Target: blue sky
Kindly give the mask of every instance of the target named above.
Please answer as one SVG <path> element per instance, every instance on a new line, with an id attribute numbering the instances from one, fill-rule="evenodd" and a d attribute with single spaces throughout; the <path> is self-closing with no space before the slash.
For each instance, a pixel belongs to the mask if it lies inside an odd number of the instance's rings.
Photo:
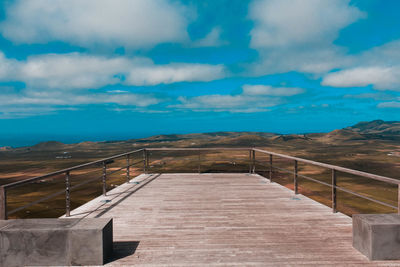
<path id="1" fill-rule="evenodd" d="M 10 1 L 1 1 L 0 24 L 0 145 L 27 145 L 46 140 L 73 142 L 88 140 L 110 140 L 143 137 L 155 134 L 225 131 L 259 131 L 285 133 L 322 132 L 344 127 L 363 121 L 376 119 L 399 120 L 400 102 L 400 36 L 399 1 L 359 0 L 355 1 L 341 0 L 215 0 L 211 1 L 179 0 L 67 0 Z"/>

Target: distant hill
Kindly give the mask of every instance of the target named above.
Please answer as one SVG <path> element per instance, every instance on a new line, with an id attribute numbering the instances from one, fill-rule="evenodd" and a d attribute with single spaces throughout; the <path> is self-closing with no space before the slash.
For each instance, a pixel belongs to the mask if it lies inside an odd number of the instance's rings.
<path id="1" fill-rule="evenodd" d="M 373 120 L 368 122 L 361 122 L 349 127 L 332 131 L 327 133 L 291 134 L 279 134 L 263 132 L 224 132 L 181 134 L 157 135 L 145 138 L 116 141 L 90 142 L 84 142 L 73 144 L 66 144 L 55 141 L 42 142 L 30 147 L 13 148 L 5 147 L 0 149 L 0 153 L 5 153 L 10 151 L 21 152 L 61 152 L 66 151 L 70 152 L 74 151 L 98 153 L 103 153 L 115 151 L 124 151 L 144 147 L 215 147 L 220 146 L 227 147 L 231 146 L 236 147 L 267 147 L 279 146 L 284 147 L 291 146 L 296 147 L 303 146 L 303 147 L 322 144 L 333 145 L 346 145 L 350 146 L 355 143 L 366 142 L 371 140 L 380 141 L 389 141 L 396 145 L 400 140 L 400 122 L 394 121 Z"/>
<path id="2" fill-rule="evenodd" d="M 357 132 L 363 134 L 375 134 L 396 135 L 400 135 L 400 122 L 394 121 L 372 120 L 374 121 L 366 122 L 360 122 L 353 126 L 345 128 L 345 129 Z"/>
<path id="3" fill-rule="evenodd" d="M 66 146 L 64 143 L 56 141 L 48 141 L 46 142 L 42 142 L 35 145 L 31 147 L 30 146 L 31 150 L 61 150 Z"/>
<path id="4" fill-rule="evenodd" d="M 355 131 L 348 129 L 342 129 L 338 130 L 335 130 L 328 133 L 322 135 L 318 138 L 316 139 L 318 140 L 322 143 L 330 144 L 341 143 L 351 142 L 363 140 L 367 140 L 367 137 Z"/>
<path id="5" fill-rule="evenodd" d="M 371 139 L 380 140 L 391 140 L 400 141 L 400 122 L 394 121 L 372 120 L 374 121 L 356 123 L 358 124 L 351 126 L 344 129 L 343 130 L 351 131 L 357 133 L 361 135 L 366 139 L 373 140 Z"/>
<path id="6" fill-rule="evenodd" d="M 236 147 L 249 147 L 264 146 L 270 143 L 270 139 L 266 137 L 261 136 L 256 133 L 248 133 L 237 136 L 225 136 L 219 140 L 212 144 L 213 145 L 229 146 Z"/>
<path id="7" fill-rule="evenodd" d="M 272 140 L 276 141 L 274 142 L 279 141 L 285 141 L 283 142 L 292 141 L 298 141 L 298 140 L 302 141 L 307 140 L 311 140 L 311 138 L 307 135 L 300 135 L 290 134 L 288 135 L 280 135 L 276 137 Z"/>

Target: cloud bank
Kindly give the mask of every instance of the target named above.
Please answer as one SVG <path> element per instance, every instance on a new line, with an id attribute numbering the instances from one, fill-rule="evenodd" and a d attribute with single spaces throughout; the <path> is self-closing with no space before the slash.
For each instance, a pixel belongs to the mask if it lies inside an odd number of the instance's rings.
<path id="1" fill-rule="evenodd" d="M 223 65 L 176 63 L 157 65 L 147 58 L 109 57 L 76 53 L 64 54 L 48 54 L 32 56 L 20 61 L 7 58 L 0 52 L 0 81 L 8 82 L 12 81 L 24 83 L 25 88 L 17 90 L 11 87 L 0 87 L 0 118 L 31 116 L 39 114 L 45 114 L 57 110 L 86 105 L 112 105 L 127 106 L 130 111 L 134 108 L 143 108 L 158 104 L 166 100 L 152 95 L 151 91 L 142 93 L 133 93 L 123 90 L 110 90 L 103 92 L 102 87 L 118 84 L 126 87 L 133 86 L 144 86 L 148 87 L 160 84 L 167 84 L 179 82 L 208 81 L 225 77 L 227 71 Z"/>
<path id="2" fill-rule="evenodd" d="M 351 66 L 350 66 L 339 71 L 329 73 L 324 76 L 321 84 L 326 86 L 339 87 L 362 87 L 371 85 L 378 90 L 385 90 L 400 91 L 400 41 L 394 41 L 374 48 L 362 53 L 353 59 Z"/>
<path id="3" fill-rule="evenodd" d="M 281 87 L 275 87 L 267 85 L 243 85 L 243 89 L 241 94 L 231 95 L 220 95 L 216 94 L 212 95 L 205 95 L 188 98 L 189 97 L 181 97 L 178 99 L 180 103 L 176 105 L 172 105 L 169 107 L 179 109 L 196 111 L 197 112 L 212 111 L 238 113 L 244 113 L 265 112 L 270 110 L 268 108 L 284 103 L 286 97 L 297 95 L 302 93 L 305 91 L 301 88 Z"/>
<path id="4" fill-rule="evenodd" d="M 65 89 L 95 89 L 107 85 L 118 84 L 138 86 L 144 86 L 189 81 L 209 81 L 222 78 L 227 74 L 224 65 L 194 64 L 175 63 L 162 65 L 155 65 L 149 58 L 109 57 L 97 56 L 75 53 L 69 54 L 48 54 L 29 57 L 26 61 L 20 61 L 8 59 L 2 54 L 0 54 L 0 80 L 9 80 L 20 81 L 26 83 L 27 87 L 38 88 Z"/>
<path id="5" fill-rule="evenodd" d="M 334 1 L 316 0 L 303 1 L 299 0 L 254 0 L 250 6 L 249 11 L 249 18 L 254 21 L 254 28 L 250 31 L 251 38 L 250 47 L 258 50 L 260 55 L 260 61 L 252 65 L 251 72 L 255 75 L 268 74 L 272 73 L 294 71 L 313 73 L 322 73 L 347 64 L 348 59 L 344 57 L 345 50 L 332 44 L 337 37 L 341 29 L 365 16 L 358 8 L 349 5 L 350 0 L 338 0 Z"/>
<path id="6" fill-rule="evenodd" d="M 190 10 L 176 1 L 160 0 L 82 0 L 37 0 L 33 1 L 25 0 L 18 0 L 7 5 L 6 20 L 0 26 L 2 34 L 8 39 L 16 43 L 45 43 L 53 41 L 61 41 L 84 47 L 108 46 L 117 47 L 122 46 L 130 48 L 145 48 L 153 46 L 159 43 L 172 42 L 183 42 L 188 38 L 186 28 L 189 21 L 188 15 L 193 14 Z"/>

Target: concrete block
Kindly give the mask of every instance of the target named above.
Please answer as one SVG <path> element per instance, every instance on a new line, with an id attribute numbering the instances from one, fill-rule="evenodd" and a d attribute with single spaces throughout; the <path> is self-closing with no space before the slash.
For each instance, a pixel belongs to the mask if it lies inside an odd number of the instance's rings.
<path id="1" fill-rule="evenodd" d="M 352 216 L 353 222 L 353 247 L 357 249 L 371 260 L 400 260 L 400 215 L 396 214 L 358 214 Z"/>
<path id="2" fill-rule="evenodd" d="M 41 219 L 9 220 L 0 222 L 0 266 L 22 266 L 27 265 L 32 266 L 39 265 L 43 266 L 88 265 L 102 265 L 112 253 L 112 219 L 96 218 L 77 218 L 75 219 Z"/>
<path id="3" fill-rule="evenodd" d="M 96 219 L 87 219 L 83 220 L 78 224 L 73 226 L 70 232 L 70 245 L 71 265 L 102 265 L 106 260 L 112 256 L 113 238 L 113 230 L 112 219 L 103 219 L 100 218 Z"/>

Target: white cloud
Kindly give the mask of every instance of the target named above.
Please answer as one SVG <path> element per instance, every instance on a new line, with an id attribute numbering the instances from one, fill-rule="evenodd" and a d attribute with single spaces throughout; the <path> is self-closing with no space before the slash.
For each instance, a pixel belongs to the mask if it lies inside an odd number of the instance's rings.
<path id="1" fill-rule="evenodd" d="M 387 66 L 392 66 L 399 65 L 400 57 L 400 40 L 395 40 L 366 51 L 358 57 L 359 61 L 357 63 L 365 65 L 376 66 L 376 65 Z"/>
<path id="2" fill-rule="evenodd" d="M 0 81 L 17 81 L 25 83 L 26 88 L 18 90 L 7 87 L 0 87 L 0 111 L 3 118 L 31 116 L 26 111 L 31 110 L 33 115 L 38 115 L 42 110 L 44 114 L 58 110 L 82 105 L 101 104 L 99 105 L 111 104 L 140 112 L 146 112 L 146 108 L 166 100 L 147 94 L 136 94 L 127 92 L 123 90 L 110 90 L 104 93 L 90 91 L 89 89 L 100 89 L 105 86 L 114 84 L 143 86 L 189 81 L 208 81 L 225 77 L 227 71 L 223 65 L 196 64 L 173 63 L 162 65 L 156 65 L 148 58 L 106 57 L 75 53 L 65 54 L 52 54 L 32 56 L 22 61 L 6 58 L 0 51 Z M 156 108 L 151 112 L 157 112 Z"/>
<path id="3" fill-rule="evenodd" d="M 120 82 L 118 75 L 131 67 L 131 63 L 126 58 L 108 58 L 95 56 L 83 55 L 76 53 L 64 54 L 43 55 L 30 57 L 26 62 L 20 62 L 20 71 L 16 78 L 21 81 L 25 81 L 28 87 L 33 87 L 60 88 L 58 89 L 67 88 L 77 89 L 88 88 L 97 88 L 109 84 L 114 84 Z"/>
<path id="4" fill-rule="evenodd" d="M 329 44 L 336 39 L 339 30 L 363 16 L 363 13 L 355 7 L 349 5 L 350 0 L 337 0 L 333 1 L 319 0 L 261 0 L 253 2 L 250 7 L 250 16 L 255 22 L 255 26 L 251 32 L 251 47 L 258 48 L 305 45 L 307 46 L 315 44 L 325 43 Z"/>
<path id="5" fill-rule="evenodd" d="M 372 99 L 378 101 L 390 101 L 397 98 L 394 95 L 386 92 L 377 92 L 379 93 L 373 92 L 375 93 L 371 93 L 353 94 L 347 94 L 343 96 L 344 98 L 359 99 Z"/>
<path id="6" fill-rule="evenodd" d="M 400 91 L 400 39 L 369 50 L 354 57 L 351 65 L 350 66 L 339 71 L 329 73 L 324 76 L 321 84 L 323 85 L 337 87 L 361 87 L 371 85 L 378 90 L 387 90 Z"/>
<path id="7" fill-rule="evenodd" d="M 76 94 L 76 92 L 46 91 L 40 91 L 27 89 L 27 90 L 18 93 L 5 91 L 6 92 L 0 92 L 0 119 L 11 118 L 27 117 L 53 113 L 59 110 L 74 110 L 85 105 L 94 105 L 98 104 L 103 105 L 111 105 L 109 106 L 133 110 L 139 110 L 143 113 L 149 106 L 156 105 L 164 100 L 149 94 L 119 93 L 88 93 L 88 92 Z"/>
<path id="8" fill-rule="evenodd" d="M 45 105 L 52 106 L 71 106 L 93 104 L 117 104 L 125 106 L 133 106 L 144 107 L 156 104 L 162 101 L 161 100 L 150 95 L 144 94 L 139 94 L 127 93 L 123 94 L 119 93 L 115 94 L 105 93 L 92 93 L 76 94 L 60 92 L 37 91 L 33 90 L 28 90 L 23 93 L 17 94 L 0 94 L 0 106 L 13 106 L 17 105 L 30 106 L 41 106 Z"/>
<path id="9" fill-rule="evenodd" d="M 17 61 L 13 59 L 9 59 L 5 57 L 5 56 L 1 51 L 0 53 L 0 79 L 5 78 L 9 77 L 7 76 L 12 76 L 16 71 L 17 65 Z"/>
<path id="10" fill-rule="evenodd" d="M 162 66 L 156 66 L 152 64 L 140 66 L 131 70 L 128 75 L 125 83 L 131 85 L 153 85 L 163 83 L 167 84 L 171 83 L 187 81 L 209 81 L 219 79 L 226 76 L 225 66 L 221 65 L 197 64 L 173 63 Z"/>
<path id="11" fill-rule="evenodd" d="M 250 65 L 250 74 L 255 76 L 260 75 L 279 73 L 284 73 L 290 71 L 295 71 L 309 73 L 321 74 L 336 68 L 348 66 L 352 62 L 353 58 L 350 56 L 346 56 L 344 49 L 332 46 L 324 48 L 322 47 L 313 49 L 285 48 L 267 49 L 259 50 L 260 56 L 260 60 Z"/>
<path id="12" fill-rule="evenodd" d="M 94 104 L 113 103 L 121 105 L 145 107 L 156 104 L 162 101 L 154 97 L 142 94 L 134 94 L 128 93 L 130 94 L 120 94 L 116 95 L 104 94 L 95 94 L 79 96 L 75 96 L 72 100 L 77 104 Z"/>
<path id="13" fill-rule="evenodd" d="M 110 93 L 128 93 L 128 91 L 124 90 L 110 90 L 106 92 Z"/>
<path id="14" fill-rule="evenodd" d="M 133 48 L 147 47 L 166 42 L 179 42 L 187 40 L 187 33 L 186 28 L 192 12 L 176 1 L 160 0 L 77 0 L 37 0 L 33 1 L 27 0 L 18 0 L 8 5 L 6 12 L 6 20 L 1 26 L 1 31 L 5 37 L 17 43 L 46 43 L 52 41 L 62 41 L 86 47 L 105 46 L 123 46 Z"/>
<path id="15" fill-rule="evenodd" d="M 254 21 L 254 27 L 250 33 L 251 37 L 250 47 L 258 50 L 261 59 L 251 66 L 251 74 L 258 75 L 281 72 L 296 71 L 312 73 L 322 73 L 338 67 L 346 66 L 352 60 L 345 55 L 345 50 L 332 44 L 339 34 L 339 30 L 365 16 L 362 12 L 355 7 L 349 5 L 349 0 L 311 0 L 307 1 L 299 0 L 254 0 L 250 6 L 248 17 Z"/>
<path id="16" fill-rule="evenodd" d="M 0 119 L 9 119 L 22 118 L 40 115 L 49 114 L 53 113 L 58 109 L 50 107 L 35 107 L 13 106 L 1 106 L 0 104 Z"/>
<path id="17" fill-rule="evenodd" d="M 381 108 L 400 108 L 400 102 L 392 101 L 390 102 L 383 102 L 378 104 L 378 107 Z"/>
<path id="18" fill-rule="evenodd" d="M 258 96 L 256 95 L 281 96 L 291 96 L 303 93 L 304 91 L 303 89 L 294 87 L 274 87 L 267 85 L 244 85 L 243 88 L 243 94 Z"/>
<path id="19" fill-rule="evenodd" d="M 266 85 L 243 85 L 243 93 L 236 95 L 206 95 L 188 98 L 184 97 L 179 97 L 180 104 L 170 106 L 171 108 L 186 109 L 200 112 L 203 111 L 215 111 L 220 112 L 225 111 L 233 113 L 245 113 L 264 112 L 269 111 L 268 108 L 284 103 L 284 96 L 292 96 L 304 92 L 304 90 L 300 88 L 278 87 L 274 87 Z"/>
<path id="20" fill-rule="evenodd" d="M 169 106 L 173 108 L 183 109 L 187 109 L 198 112 L 205 111 L 210 111 L 221 112 L 225 111 L 235 113 L 244 113 L 257 112 L 268 111 L 267 107 L 271 107 L 276 105 L 280 103 L 281 101 L 275 98 L 261 97 L 242 95 L 204 95 L 190 98 L 184 97 L 180 97 L 178 100 L 182 103 L 175 105 Z"/>
<path id="21" fill-rule="evenodd" d="M 7 59 L 0 53 L 0 80 L 7 81 L 13 80 L 18 81 L 25 82 L 27 87 L 38 88 L 63 89 L 95 89 L 107 85 L 121 83 L 119 84 L 141 86 L 148 85 L 165 84 L 188 81 L 209 81 L 225 77 L 226 71 L 224 65 L 194 64 L 174 63 L 163 65 L 155 65 L 150 59 L 142 58 L 135 58 L 131 59 L 123 57 L 117 57 L 111 58 L 100 56 L 94 56 L 75 53 L 68 54 L 53 54 L 34 56 L 30 57 L 25 61 L 17 61 Z"/>
<path id="22" fill-rule="evenodd" d="M 393 89 L 398 88 L 400 91 L 400 68 L 388 67 L 356 67 L 358 68 L 348 69 L 327 74 L 323 79 L 322 85 L 337 87 L 361 87 L 369 85 L 373 85 L 377 89 Z"/>
<path id="23" fill-rule="evenodd" d="M 222 41 L 221 38 L 221 29 L 220 27 L 216 27 L 212 29 L 209 34 L 208 34 L 202 39 L 200 39 L 194 42 L 193 45 L 195 47 L 216 47 L 221 46 L 227 44 L 227 42 Z"/>
<path id="24" fill-rule="evenodd" d="M 172 111 L 164 110 L 160 110 L 150 109 L 146 107 L 142 107 L 126 108 L 116 107 L 118 108 L 107 109 L 116 112 L 136 112 L 140 113 L 157 114 L 162 114 L 169 113 Z"/>

